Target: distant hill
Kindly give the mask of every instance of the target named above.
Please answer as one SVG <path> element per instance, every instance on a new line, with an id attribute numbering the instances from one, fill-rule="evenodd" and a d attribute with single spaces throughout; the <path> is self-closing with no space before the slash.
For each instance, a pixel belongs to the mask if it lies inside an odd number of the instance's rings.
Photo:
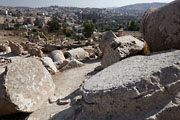
<path id="1" fill-rule="evenodd" d="M 152 3 L 142 3 L 130 5 L 125 6 L 121 7 L 111 8 L 109 9 L 119 11 L 122 13 L 130 14 L 134 15 L 132 14 L 137 15 L 143 15 L 145 11 L 149 8 L 153 7 L 158 8 L 165 5 L 166 4 L 168 3 L 162 3 L 154 2 Z"/>

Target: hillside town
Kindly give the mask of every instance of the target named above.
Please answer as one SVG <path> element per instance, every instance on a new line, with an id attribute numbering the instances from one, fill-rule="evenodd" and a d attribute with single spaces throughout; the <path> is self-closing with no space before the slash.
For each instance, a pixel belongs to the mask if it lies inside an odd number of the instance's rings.
<path id="1" fill-rule="evenodd" d="M 8 7 L 0 6 L 0 120 L 180 120 L 180 40 L 179 42 L 180 35 L 179 31 L 180 25 L 179 15 L 180 7 L 180 1 L 176 0 L 168 4 L 160 3 L 155 3 L 159 8 L 148 8 L 144 13 L 140 9 L 132 11 L 131 6 L 119 8 L 91 8 L 63 7 L 55 6 L 35 8 L 25 7 Z M 125 11 L 127 7 L 129 11 Z"/>

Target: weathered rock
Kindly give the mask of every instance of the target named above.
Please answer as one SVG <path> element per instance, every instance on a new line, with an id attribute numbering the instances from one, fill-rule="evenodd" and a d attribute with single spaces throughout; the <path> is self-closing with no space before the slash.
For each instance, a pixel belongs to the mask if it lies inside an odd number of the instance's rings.
<path id="1" fill-rule="evenodd" d="M 83 48 L 75 48 L 77 49 L 73 49 L 68 51 L 64 53 L 65 57 L 68 58 L 79 59 L 77 60 L 82 59 L 83 59 L 87 57 L 89 57 L 88 51 L 87 53 Z"/>
<path id="2" fill-rule="evenodd" d="M 43 51 L 50 52 L 54 51 L 58 49 L 59 49 L 59 47 L 55 45 L 47 44 L 45 44 L 43 50 Z"/>
<path id="3" fill-rule="evenodd" d="M 33 56 L 44 57 L 45 56 L 41 49 L 39 48 L 33 47 L 35 48 L 30 48 L 28 49 L 28 53 Z"/>
<path id="4" fill-rule="evenodd" d="M 166 50 L 171 49 L 180 49 L 180 39 L 179 41 L 180 35 L 179 29 L 180 27 L 180 21 L 179 17 L 180 5 L 180 1 L 178 0 L 176 0 L 158 9 L 150 8 L 152 9 L 147 10 L 144 16 L 143 21 L 142 29 L 144 37 L 144 38 L 147 42 L 150 48 L 151 52 L 158 51 Z"/>
<path id="5" fill-rule="evenodd" d="M 72 101 L 69 99 L 66 100 L 58 99 L 57 102 L 58 105 L 65 105 L 70 103 Z"/>
<path id="6" fill-rule="evenodd" d="M 93 46 L 87 46 L 82 48 L 87 52 L 89 53 L 87 54 L 94 54 L 96 50 L 97 49 L 93 48 Z"/>
<path id="7" fill-rule="evenodd" d="M 19 44 L 17 43 L 15 43 L 11 41 L 9 41 L 9 45 L 11 49 L 11 52 L 18 55 L 21 55 L 24 51 L 23 47 Z"/>
<path id="8" fill-rule="evenodd" d="M 98 73 L 85 82 L 82 86 L 83 96 L 84 100 L 83 105 L 83 111 L 79 118 L 85 117 L 82 119 L 89 120 L 147 120 L 176 120 L 180 118 L 180 113 L 179 115 L 180 107 L 180 86 L 180 51 L 170 51 L 159 53 L 155 53 L 148 56 L 137 56 L 128 58 L 121 61 L 109 67 Z"/>
<path id="9" fill-rule="evenodd" d="M 95 55 L 99 58 L 101 59 L 103 57 L 103 53 L 101 51 L 99 47 L 95 47 L 96 51 L 95 49 Z"/>
<path id="10" fill-rule="evenodd" d="M 102 63 L 102 67 L 105 68 L 127 57 L 135 55 L 140 54 L 143 49 L 145 45 L 144 42 L 141 41 L 131 36 L 122 36 L 124 37 L 119 37 L 115 39 L 114 39 L 110 42 L 106 44 L 106 47 L 104 47 L 104 52 L 103 57 L 101 63 Z"/>
<path id="11" fill-rule="evenodd" d="M 56 51 L 52 51 L 49 56 L 52 58 L 53 62 L 59 62 L 57 63 L 62 64 L 65 59 L 64 55 L 61 50 L 54 50 Z"/>
<path id="12" fill-rule="evenodd" d="M 58 71 L 56 67 L 51 58 L 47 57 L 43 57 L 42 59 L 41 57 L 41 60 L 43 64 L 46 68 L 51 74 L 54 74 Z"/>
<path id="13" fill-rule="evenodd" d="M 27 42 L 22 42 L 21 45 L 22 45 L 24 49 L 30 49 L 36 47 L 36 44 L 35 43 Z"/>
<path id="14" fill-rule="evenodd" d="M 29 41 L 32 42 L 39 42 L 43 40 L 41 38 L 40 35 L 32 35 L 30 36 L 29 37 Z"/>
<path id="15" fill-rule="evenodd" d="M 10 114 L 18 112 L 32 112 L 38 109 L 43 103 L 45 101 L 53 94 L 55 90 L 55 86 L 52 79 L 50 75 L 41 62 L 33 58 L 17 58 L 16 60 L 14 59 L 11 63 L 7 65 L 5 72 L 1 74 L 0 79 L 0 115 Z"/>
<path id="16" fill-rule="evenodd" d="M 105 49 L 108 45 L 109 46 L 112 41 L 118 37 L 111 31 L 108 32 L 107 31 L 100 41 L 99 46 L 100 49 L 102 53 L 103 55 L 105 51 Z"/>
<path id="17" fill-rule="evenodd" d="M 65 65 L 61 70 L 60 68 L 61 71 L 73 68 L 78 67 L 82 67 L 84 64 L 81 62 L 75 59 L 72 60 L 71 59 L 67 65 Z"/>
<path id="18" fill-rule="evenodd" d="M 50 104 L 57 103 L 58 98 L 55 96 L 50 96 L 52 97 L 48 97 L 50 98 L 48 99 Z"/>
<path id="19" fill-rule="evenodd" d="M 10 53 L 11 52 L 11 48 L 7 45 L 4 44 L 0 45 L 0 51 L 3 52 Z"/>
<path id="20" fill-rule="evenodd" d="M 6 66 L 8 64 L 12 62 L 12 60 L 8 58 L 2 57 L 0 59 L 0 67 L 2 67 L 2 68 Z M 1 72 L 0 71 L 0 73 L 1 73 Z"/>
<path id="21" fill-rule="evenodd" d="M 54 64 L 55 64 L 57 69 L 59 70 L 60 69 L 67 65 L 70 61 L 71 60 L 66 59 L 62 62 L 64 63 L 54 62 Z"/>

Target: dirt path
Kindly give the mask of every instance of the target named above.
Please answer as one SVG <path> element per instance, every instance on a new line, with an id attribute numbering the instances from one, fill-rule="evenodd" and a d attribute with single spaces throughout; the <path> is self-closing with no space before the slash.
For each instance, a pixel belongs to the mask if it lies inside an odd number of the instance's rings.
<path id="1" fill-rule="evenodd" d="M 87 77 L 86 75 L 90 72 L 94 70 L 94 68 L 100 65 L 100 62 L 96 62 L 94 63 L 90 63 L 86 64 L 82 67 L 76 68 L 69 70 L 68 70 L 58 73 L 54 76 L 53 75 L 53 79 L 55 83 L 56 87 L 55 96 L 59 98 L 63 98 L 66 97 L 76 90 L 78 89 L 81 84 Z"/>
<path id="2" fill-rule="evenodd" d="M 95 68 L 100 65 L 100 62 L 97 61 L 93 63 L 86 63 L 83 67 L 75 68 L 61 72 L 60 72 L 53 76 L 53 79 L 56 86 L 55 96 L 59 98 L 65 98 L 69 99 L 67 98 L 74 95 L 73 94 L 79 87 L 83 81 L 87 78 L 87 74 L 93 71 L 94 69 Z M 27 120 L 48 120 L 52 117 L 53 117 L 53 120 L 58 120 L 63 119 L 69 116 L 73 116 L 74 112 L 73 108 L 69 105 L 71 104 L 63 105 L 57 105 L 56 103 L 52 104 L 49 104 L 47 101 L 40 109 L 32 113 Z M 56 117 L 54 117 L 52 116 L 56 115 Z"/>

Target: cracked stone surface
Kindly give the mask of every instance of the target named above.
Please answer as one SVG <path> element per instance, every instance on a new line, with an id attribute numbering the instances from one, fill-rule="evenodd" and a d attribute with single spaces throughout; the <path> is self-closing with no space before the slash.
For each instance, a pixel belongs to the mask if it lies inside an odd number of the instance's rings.
<path id="1" fill-rule="evenodd" d="M 178 114 L 180 110 L 180 101 L 179 97 L 180 89 L 180 51 L 178 50 L 165 51 L 167 52 L 156 53 L 146 56 L 136 56 L 125 59 L 117 63 L 112 65 L 98 73 L 94 76 L 87 80 L 82 86 L 83 96 L 84 100 L 83 105 L 83 112 L 79 116 L 79 120 L 85 119 L 86 120 L 142 120 L 178 120 L 175 118 L 180 118 L 180 114 Z"/>
<path id="2" fill-rule="evenodd" d="M 54 94 L 55 88 L 55 86 L 52 79 L 50 74 L 42 64 L 42 63 L 34 58 L 14 58 L 11 63 L 10 63 L 5 67 L 5 71 L 0 74 L 0 115 L 10 114 L 18 112 L 32 112 L 36 110 L 42 105 L 45 100 L 47 100 L 50 95 Z"/>

